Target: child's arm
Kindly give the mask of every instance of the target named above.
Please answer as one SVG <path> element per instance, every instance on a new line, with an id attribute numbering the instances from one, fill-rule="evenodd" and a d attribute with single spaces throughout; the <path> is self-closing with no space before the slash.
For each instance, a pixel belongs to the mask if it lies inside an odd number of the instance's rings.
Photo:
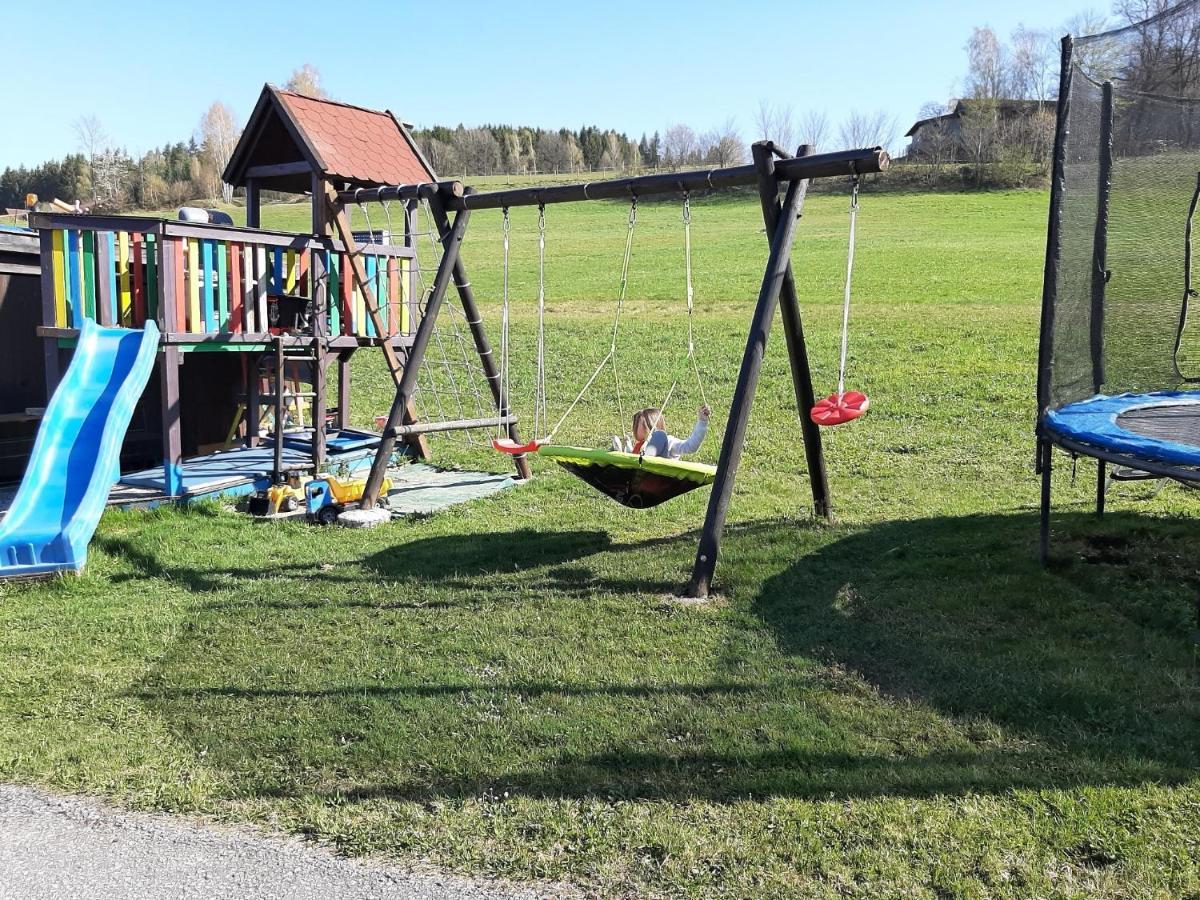
<path id="1" fill-rule="evenodd" d="M 668 436 L 667 443 L 667 455 L 674 458 L 695 453 L 700 447 L 706 435 L 708 423 L 706 419 L 699 419 L 688 438 L 682 440 L 672 436 Z"/>

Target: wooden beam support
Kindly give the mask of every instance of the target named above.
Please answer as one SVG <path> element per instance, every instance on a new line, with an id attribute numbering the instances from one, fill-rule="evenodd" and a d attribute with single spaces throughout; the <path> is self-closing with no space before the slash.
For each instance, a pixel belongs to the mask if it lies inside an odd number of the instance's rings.
<path id="1" fill-rule="evenodd" d="M 277 341 L 275 346 L 274 359 L 274 423 L 273 446 L 273 482 L 277 483 L 281 480 L 283 473 L 282 452 L 283 448 L 284 414 L 285 410 L 284 401 L 285 365 L 284 346 L 282 342 Z"/>
<path id="2" fill-rule="evenodd" d="M 780 294 L 782 321 L 810 480 L 815 516 L 829 520 L 832 515 L 827 469 L 824 459 L 821 430 L 811 419 L 815 397 L 801 315 L 792 268 L 789 261 Z M 773 235 L 778 227 L 780 209 L 773 172 L 776 162 L 776 150 L 770 142 L 760 142 L 753 145 L 754 166 L 759 170 L 759 193 L 767 235 Z M 800 180 L 797 216 L 802 212 L 808 181 Z M 812 146 L 803 145 L 797 155 L 802 158 L 813 153 Z"/>
<path id="3" fill-rule="evenodd" d="M 735 167 L 685 171 L 553 186 L 520 188 L 501 191 L 475 193 L 460 191 L 460 182 L 441 182 L 440 196 L 447 209 L 457 211 L 467 209 L 476 210 L 605 199 L 627 199 L 634 195 L 638 196 L 753 185 L 759 180 L 754 164 Z M 779 160 L 775 168 L 775 176 L 781 187 L 796 180 L 882 172 L 890 166 L 890 157 L 881 147 L 873 147 Z M 335 198 L 343 203 L 425 196 L 428 185 L 399 185 L 379 188 L 344 191 Z"/>
<path id="4" fill-rule="evenodd" d="M 797 212 L 801 194 L 800 181 L 792 181 L 789 186 L 773 238 L 734 393 L 715 478 L 691 578 L 684 591 L 687 596 L 701 598 L 708 596 L 737 469 L 744 446 L 749 417 L 761 370 L 761 366 L 777 304 L 788 269 L 797 220 Z"/>
<path id="5" fill-rule="evenodd" d="M 365 485 L 362 500 L 364 507 L 370 508 L 377 502 L 382 484 L 395 444 L 394 429 L 403 424 L 410 424 L 414 418 L 409 415 L 420 366 L 434 331 L 441 306 L 458 260 L 470 213 L 465 211 L 457 213 L 452 227 L 443 244 L 444 250 L 426 306 L 425 314 L 420 321 L 407 361 L 401 373 L 395 396 L 371 470 Z"/>
<path id="6" fill-rule="evenodd" d="M 258 181 L 253 178 L 246 179 L 245 194 L 246 205 L 245 224 L 248 228 L 259 228 L 261 219 L 261 195 Z"/>
<path id="7" fill-rule="evenodd" d="M 460 256 L 454 264 L 453 272 L 454 282 L 466 320 L 470 328 L 482 369 L 499 416 L 510 418 L 507 428 L 509 438 L 518 444 L 523 444 L 515 417 L 511 417 L 510 401 L 504 390 L 501 377 L 483 323 L 483 321 Z M 435 224 L 440 234 L 446 234 L 450 231 L 449 219 L 445 208 L 436 198 L 430 204 Z M 520 478 L 526 480 L 532 477 L 532 472 L 526 455 L 522 454 L 514 457 L 514 464 Z"/>
<path id="8" fill-rule="evenodd" d="M 488 428 L 494 428 L 513 424 L 517 422 L 517 417 L 512 414 L 498 417 L 450 420 L 438 422 L 420 422 L 408 425 L 400 425 L 393 429 L 391 436 L 398 438 L 411 435 L 460 430 Z"/>
<path id="9" fill-rule="evenodd" d="M 311 173 L 313 169 L 310 163 L 303 161 L 272 164 L 267 164 L 252 166 L 246 169 L 245 174 L 247 178 L 258 179 L 292 175 L 303 175 Z"/>
<path id="10" fill-rule="evenodd" d="M 180 497 L 184 492 L 182 463 L 183 459 L 182 446 L 181 405 L 179 379 L 179 368 L 182 361 L 178 348 L 166 347 L 160 352 L 158 361 L 161 399 L 162 441 L 165 493 L 170 497 Z"/>

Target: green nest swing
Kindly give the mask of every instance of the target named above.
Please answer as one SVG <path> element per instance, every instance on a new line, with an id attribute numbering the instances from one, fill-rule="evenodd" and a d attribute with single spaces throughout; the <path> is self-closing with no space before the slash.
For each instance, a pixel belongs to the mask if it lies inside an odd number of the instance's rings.
<path id="1" fill-rule="evenodd" d="M 605 449 L 583 448 L 550 443 L 554 435 L 605 367 L 611 363 L 619 384 L 616 360 L 616 342 L 625 295 L 637 216 L 637 201 L 635 196 L 631 201 L 618 297 L 610 350 L 558 422 L 544 439 L 518 443 L 501 435 L 491 442 L 495 450 L 512 455 L 533 453 L 552 460 L 589 485 L 624 506 L 637 509 L 651 508 L 695 489 L 712 484 L 718 471 L 715 466 L 690 461 Z M 547 424 L 544 351 L 545 347 L 545 207 L 539 209 L 538 324 L 534 429 L 537 434 L 540 425 Z M 503 211 L 503 272 L 500 370 L 504 397 L 508 397 L 509 345 L 509 212 L 506 207 Z M 688 320 L 688 359 L 703 398 L 704 391 L 695 357 L 692 328 L 694 303 L 691 266 L 690 201 L 685 193 L 683 205 L 684 249 Z M 677 379 L 661 406 L 665 408 L 677 384 Z"/>

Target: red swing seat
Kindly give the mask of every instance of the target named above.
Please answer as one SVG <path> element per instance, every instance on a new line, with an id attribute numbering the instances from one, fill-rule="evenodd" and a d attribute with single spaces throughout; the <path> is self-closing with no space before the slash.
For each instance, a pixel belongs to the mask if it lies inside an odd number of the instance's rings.
<path id="1" fill-rule="evenodd" d="M 492 439 L 492 446 L 496 451 L 508 454 L 513 456 L 536 452 L 541 444 L 538 440 L 532 439 L 524 443 L 518 443 L 510 439 Z"/>
<path id="2" fill-rule="evenodd" d="M 857 391 L 848 391 L 842 394 L 834 393 L 816 403 L 810 413 L 811 421 L 820 426 L 836 426 L 856 419 L 868 411 L 870 401 L 866 395 Z"/>

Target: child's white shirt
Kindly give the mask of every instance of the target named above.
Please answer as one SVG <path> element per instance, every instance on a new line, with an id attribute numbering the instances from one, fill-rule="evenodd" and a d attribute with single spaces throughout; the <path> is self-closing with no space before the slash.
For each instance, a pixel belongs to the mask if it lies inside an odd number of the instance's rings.
<path id="1" fill-rule="evenodd" d="M 702 419 L 697 422 L 688 438 L 680 439 L 660 429 L 652 432 L 643 445 L 641 452 L 645 455 L 675 459 L 695 453 L 701 445 L 706 435 L 708 422 Z"/>

